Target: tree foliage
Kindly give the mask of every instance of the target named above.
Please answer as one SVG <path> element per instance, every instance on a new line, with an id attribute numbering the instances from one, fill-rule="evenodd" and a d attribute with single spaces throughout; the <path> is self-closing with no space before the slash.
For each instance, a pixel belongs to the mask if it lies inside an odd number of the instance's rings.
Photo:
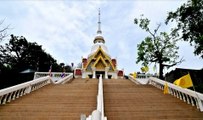
<path id="1" fill-rule="evenodd" d="M 28 68 L 40 71 L 48 71 L 50 65 L 52 64 L 53 68 L 53 70 L 57 70 L 60 69 L 58 64 L 57 64 L 55 59 L 50 55 L 45 52 L 42 48 L 42 46 L 41 46 L 34 42 L 35 43 L 28 42 L 25 37 L 21 36 L 22 37 L 11 35 L 11 37 L 9 43 L 5 44 L 5 46 L 1 46 L 0 51 L 0 62 L 7 66 L 9 66 L 14 70 L 17 72 L 19 72 Z"/>
<path id="2" fill-rule="evenodd" d="M 48 72 L 49 69 L 52 64 L 52 71 L 63 72 L 65 68 L 65 72 L 67 72 L 71 71 L 71 67 L 62 63 L 58 65 L 55 59 L 49 54 L 45 52 L 42 48 L 42 46 L 34 42 L 28 42 L 25 37 L 21 36 L 22 37 L 11 35 L 10 41 L 3 46 L 0 46 L 0 89 L 6 87 L 15 85 L 33 79 L 33 73 L 26 73 L 26 75 L 23 75 L 19 73 L 25 70 L 30 69 L 41 72 Z"/>
<path id="3" fill-rule="evenodd" d="M 61 70 L 59 71 L 66 72 L 72 72 L 72 69 L 70 65 L 65 65 L 65 63 L 61 63 L 59 64 L 61 68 Z"/>
<path id="4" fill-rule="evenodd" d="M 1 20 L 0 23 L 0 43 L 7 35 L 7 31 L 9 28 L 9 26 L 3 27 L 3 24 L 4 20 Z"/>
<path id="5" fill-rule="evenodd" d="M 169 12 L 166 22 L 167 23 L 170 21 L 174 21 L 174 19 L 177 23 L 177 26 L 172 30 L 176 31 L 180 31 L 181 33 L 181 37 L 184 41 L 188 41 L 192 44 L 191 45 L 193 44 L 195 48 L 194 54 L 197 55 L 201 56 L 203 59 L 203 0 L 188 0 L 187 3 L 185 3 L 181 6 L 174 12 Z"/>
<path id="6" fill-rule="evenodd" d="M 179 58 L 178 53 L 178 46 L 176 46 L 176 33 L 172 32 L 169 34 L 165 32 L 159 32 L 158 34 L 158 31 L 161 26 L 161 24 L 158 24 L 156 29 L 153 30 L 155 31 L 151 31 L 149 28 L 150 20 L 146 18 L 145 17 L 144 19 L 142 14 L 140 19 L 135 18 L 134 23 L 144 30 L 149 33 L 149 37 L 148 35 L 141 43 L 137 45 L 138 49 L 138 51 L 137 63 L 142 62 L 143 65 L 146 66 L 150 63 L 155 62 L 155 63 L 159 63 L 159 70 L 160 78 L 163 79 L 163 71 L 164 67 L 171 67 L 177 64 L 182 62 L 182 59 L 179 61 L 176 60 Z"/>

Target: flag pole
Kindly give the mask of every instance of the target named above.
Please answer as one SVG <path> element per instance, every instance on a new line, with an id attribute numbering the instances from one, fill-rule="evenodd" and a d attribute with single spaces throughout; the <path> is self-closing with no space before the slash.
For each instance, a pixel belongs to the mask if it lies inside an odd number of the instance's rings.
<path id="1" fill-rule="evenodd" d="M 188 73 L 190 77 L 192 82 L 192 86 L 195 93 L 196 93 L 196 91 L 191 77 L 189 71 Z"/>
<path id="2" fill-rule="evenodd" d="M 163 93 L 165 94 L 169 94 L 169 90 L 168 85 L 166 81 L 166 77 L 165 76 L 164 81 L 165 81 Z"/>
<path id="3" fill-rule="evenodd" d="M 201 105 L 199 103 L 200 103 L 202 102 L 198 100 L 200 99 L 196 91 L 191 77 L 189 71 L 188 73 L 191 79 L 193 86 L 192 86 L 194 91 L 197 98 L 197 101 L 199 105 L 200 112 L 201 111 L 201 107 L 200 109 Z"/>

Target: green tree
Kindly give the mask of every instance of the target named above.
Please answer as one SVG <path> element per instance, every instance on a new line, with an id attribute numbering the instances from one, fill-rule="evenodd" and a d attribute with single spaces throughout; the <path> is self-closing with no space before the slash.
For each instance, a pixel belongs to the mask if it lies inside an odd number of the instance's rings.
<path id="1" fill-rule="evenodd" d="M 187 3 L 185 3 L 181 6 L 174 12 L 169 12 L 168 16 L 166 20 L 166 23 L 170 22 L 175 20 L 177 23 L 177 25 L 173 30 L 177 32 L 180 31 L 181 35 L 181 38 L 185 41 L 189 41 L 192 46 L 193 44 L 195 48 L 194 53 L 196 55 L 202 56 L 200 57 L 203 58 L 203 0 L 188 0 Z"/>
<path id="2" fill-rule="evenodd" d="M 52 64 L 52 70 L 53 72 L 57 71 L 57 72 L 61 70 L 61 66 L 57 64 L 56 60 L 49 54 L 45 52 L 42 48 L 42 46 L 37 44 L 37 43 L 28 42 L 25 37 L 21 36 L 22 37 L 11 35 L 10 41 L 3 46 L 0 46 L 0 89 L 22 83 L 30 80 L 33 79 L 33 73 L 26 74 L 20 74 L 20 72 L 26 69 L 33 69 L 39 71 L 48 72 L 49 69 Z"/>
<path id="3" fill-rule="evenodd" d="M 163 79 L 163 71 L 164 67 L 166 67 L 168 68 L 178 64 L 179 63 L 180 63 L 184 60 L 182 59 L 177 62 L 178 57 L 179 59 L 178 53 L 178 49 L 179 49 L 176 45 L 176 33 L 172 32 L 173 33 L 168 34 L 165 32 L 160 32 L 158 35 L 158 31 L 161 25 L 160 23 L 157 27 L 157 28 L 152 31 L 149 28 L 150 20 L 146 18 L 145 17 L 144 19 L 142 14 L 140 19 L 135 18 L 134 21 L 135 24 L 139 25 L 139 27 L 149 33 L 150 36 L 147 36 L 141 43 L 137 45 L 138 49 L 138 55 L 136 63 L 142 62 L 143 65 L 146 66 L 150 63 L 156 62 L 154 63 L 159 63 L 159 69 L 160 79 Z"/>
<path id="4" fill-rule="evenodd" d="M 0 43 L 7 35 L 7 31 L 9 28 L 9 26 L 3 27 L 3 24 L 4 20 L 1 20 L 0 23 Z"/>
<path id="5" fill-rule="evenodd" d="M 10 39 L 9 43 L 6 44 L 5 47 L 1 46 L 0 51 L 0 62 L 6 65 L 9 65 L 14 71 L 19 72 L 21 71 L 29 68 L 34 69 L 40 71 L 48 71 L 50 65 L 52 65 L 53 71 L 61 69 L 60 68 L 58 64 L 57 64 L 55 59 L 50 55 L 45 52 L 42 48 L 42 46 L 41 46 L 34 42 L 35 43 L 28 42 L 25 37 L 21 36 L 22 37 L 11 35 L 11 39 Z"/>
<path id="6" fill-rule="evenodd" d="M 65 71 L 68 72 L 72 72 L 72 67 L 70 65 L 66 65 L 65 67 Z"/>
<path id="7" fill-rule="evenodd" d="M 7 35 L 7 31 L 9 28 L 9 26 L 4 27 L 3 24 L 4 20 L 1 20 L 0 23 L 0 42 L 4 40 L 4 39 Z M 6 69 L 2 62 L 0 62 L 0 75 L 2 74 L 2 70 L 3 71 Z M 0 54 L 0 59 L 1 61 L 2 57 Z M 2 47 L 2 45 L 0 45 L 0 50 Z"/>

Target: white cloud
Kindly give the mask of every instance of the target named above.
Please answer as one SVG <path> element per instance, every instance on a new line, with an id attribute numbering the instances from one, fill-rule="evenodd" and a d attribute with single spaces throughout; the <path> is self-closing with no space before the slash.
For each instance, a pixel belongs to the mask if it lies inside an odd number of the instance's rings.
<path id="1" fill-rule="evenodd" d="M 23 22 L 22 27 L 23 31 L 29 36 L 29 40 L 34 41 L 38 43 L 43 45 L 47 52 L 51 54 L 59 60 L 59 62 L 78 62 L 82 55 L 88 53 L 82 49 L 88 50 L 85 48 L 90 47 L 92 37 L 91 39 L 85 30 L 89 28 L 87 24 L 91 23 L 85 20 L 90 16 L 91 16 L 92 12 L 97 10 L 98 3 L 83 3 L 87 5 L 81 5 L 76 2 L 66 3 L 62 1 L 58 2 L 59 1 L 49 2 L 39 2 L 30 1 L 25 3 L 26 6 L 29 6 L 27 15 Z M 94 13 L 97 14 L 97 12 Z"/>
<path id="2" fill-rule="evenodd" d="M 81 56 L 86 57 L 90 52 L 94 37 L 95 37 L 97 28 L 97 12 L 98 8 L 101 8 L 102 31 L 110 54 L 113 58 L 117 58 L 118 64 L 120 69 L 124 68 L 127 73 L 140 70 L 141 64 L 135 64 L 137 56 L 137 46 L 145 37 L 147 33 L 141 30 L 138 26 L 134 25 L 133 21 L 135 17 L 139 17 L 141 13 L 152 20 L 152 27 L 157 24 L 155 23 L 164 22 L 168 11 L 174 10 L 185 1 L 163 1 L 159 0 L 153 1 L 148 0 L 144 1 L 138 1 L 65 1 L 30 1 L 2 2 L 1 0 L 0 11 L 4 11 L 0 16 L 2 18 L 6 17 L 6 20 L 8 20 L 14 28 L 12 31 L 14 35 L 25 36 L 30 41 L 38 43 L 59 62 L 63 62 L 69 65 L 72 61 L 76 64 L 81 61 Z M 186 62 L 182 65 L 190 68 L 202 66 L 200 58 L 195 57 L 191 51 L 192 47 L 180 44 L 180 56 L 185 56 Z M 192 61 L 197 61 L 194 66 L 189 63 Z M 184 54 L 187 49 L 189 54 Z M 168 28 L 164 27 L 163 30 L 167 30 L 170 26 Z M 19 7 L 14 7 L 16 5 Z M 11 7 L 11 9 L 7 8 Z"/>

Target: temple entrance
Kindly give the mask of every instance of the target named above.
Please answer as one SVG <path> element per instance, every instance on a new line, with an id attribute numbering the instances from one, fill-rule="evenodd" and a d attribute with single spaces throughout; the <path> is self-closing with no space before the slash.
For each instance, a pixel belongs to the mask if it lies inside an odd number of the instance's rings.
<path id="1" fill-rule="evenodd" d="M 92 78 L 94 76 L 92 75 L 88 75 L 89 78 Z"/>
<path id="2" fill-rule="evenodd" d="M 102 78 L 105 78 L 105 71 L 96 71 L 96 78 L 99 79 L 100 74 L 102 74 Z"/>
<path id="3" fill-rule="evenodd" d="M 108 79 L 111 79 L 112 77 L 112 75 L 108 75 Z"/>

